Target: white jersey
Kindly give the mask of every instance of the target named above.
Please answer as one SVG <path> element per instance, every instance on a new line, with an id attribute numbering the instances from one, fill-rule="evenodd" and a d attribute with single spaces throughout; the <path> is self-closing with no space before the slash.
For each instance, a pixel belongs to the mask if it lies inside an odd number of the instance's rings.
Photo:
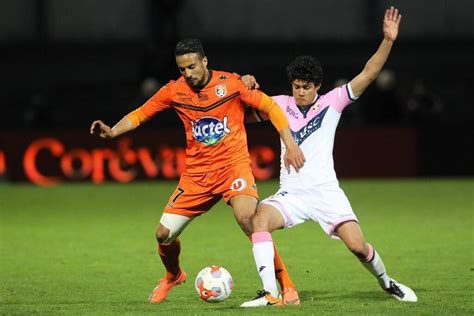
<path id="1" fill-rule="evenodd" d="M 334 168 L 333 157 L 333 151 L 335 134 L 342 110 L 355 99 L 350 86 L 350 83 L 332 90 L 324 95 L 317 95 L 314 105 L 309 108 L 301 110 L 296 106 L 294 98 L 289 96 L 277 96 L 273 98 L 286 114 L 294 140 L 299 145 L 305 156 L 306 160 L 304 165 L 297 174 L 294 169 L 288 174 L 283 162 L 286 149 L 282 142 L 281 147 L 280 188 L 277 193 L 265 199 L 260 203 L 272 206 L 280 212 L 285 221 L 285 227 L 292 227 L 310 220 L 318 222 L 324 231 L 332 238 L 338 239 L 336 228 L 341 224 L 348 221 L 358 221 L 347 198 L 339 185 Z"/>
<path id="2" fill-rule="evenodd" d="M 306 191 L 310 193 L 311 189 L 322 184 L 338 184 L 334 167 L 333 158 L 332 154 L 336 129 L 343 109 L 356 99 L 353 94 L 349 83 L 340 87 L 335 88 L 325 95 L 317 95 L 315 104 L 304 113 L 297 107 L 294 97 L 282 95 L 272 97 L 286 114 L 294 140 L 299 145 L 305 156 L 306 160 L 304 167 L 300 169 L 298 174 L 292 168 L 289 175 L 284 165 L 283 158 L 287 149 L 281 141 L 280 175 L 280 190 L 284 190 L 288 192 L 299 192 Z"/>

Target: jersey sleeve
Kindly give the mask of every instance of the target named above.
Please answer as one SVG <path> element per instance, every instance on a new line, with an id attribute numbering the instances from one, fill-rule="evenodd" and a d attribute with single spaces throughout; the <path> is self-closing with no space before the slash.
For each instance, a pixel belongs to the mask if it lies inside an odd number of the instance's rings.
<path id="1" fill-rule="evenodd" d="M 326 94 L 325 93 L 324 99 L 325 103 L 327 103 L 332 107 L 338 112 L 341 113 L 344 109 L 347 106 L 357 99 L 354 95 L 351 87 L 349 82 L 347 84 L 337 87 L 332 90 Z"/>
<path id="2" fill-rule="evenodd" d="M 282 111 L 285 111 L 287 104 L 288 106 L 289 100 L 289 96 L 283 95 L 280 95 L 276 96 L 271 96 L 271 97 L 275 103 L 279 106 Z M 268 114 L 259 110 L 253 107 L 252 111 L 254 118 L 257 122 L 260 122 L 265 121 L 269 119 Z"/>
<path id="3" fill-rule="evenodd" d="M 246 104 L 250 106 L 261 113 L 262 112 L 266 113 L 274 126 L 278 131 L 288 127 L 288 121 L 284 113 L 276 102 L 271 98 L 262 92 L 255 89 L 247 90 L 244 85 L 240 82 L 241 87 L 240 92 L 241 101 Z"/>
<path id="4" fill-rule="evenodd" d="M 243 104 L 247 104 L 253 108 L 257 108 L 260 105 L 263 94 L 262 92 L 256 89 L 254 89 L 248 90 L 244 85 L 239 76 L 237 81 L 236 79 L 238 89 L 240 94 L 240 98 Z"/>
<path id="5" fill-rule="evenodd" d="M 151 97 L 147 102 L 137 109 L 133 111 L 126 116 L 132 123 L 134 128 L 138 127 L 138 126 L 147 121 L 155 115 L 160 112 L 171 107 L 171 93 L 170 82 L 159 90 L 156 94 Z"/>
<path id="6" fill-rule="evenodd" d="M 154 95 L 145 103 L 137 110 L 141 112 L 146 119 L 151 118 L 158 113 L 167 109 L 171 108 L 172 99 L 172 95 L 171 88 L 172 83 L 170 82 L 164 86 Z"/>

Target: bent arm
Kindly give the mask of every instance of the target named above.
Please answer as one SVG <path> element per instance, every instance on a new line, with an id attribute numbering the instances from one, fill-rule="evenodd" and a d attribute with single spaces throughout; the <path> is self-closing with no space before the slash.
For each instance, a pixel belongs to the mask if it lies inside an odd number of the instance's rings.
<path id="1" fill-rule="evenodd" d="M 244 123 L 253 123 L 266 121 L 269 119 L 267 114 L 263 112 L 261 112 L 256 109 L 249 106 L 248 106 L 245 111 Z"/>
<path id="2" fill-rule="evenodd" d="M 253 113 L 257 121 L 261 121 L 263 120 L 270 119 L 270 120 L 277 130 L 279 132 L 284 128 L 289 126 L 288 121 L 284 113 L 273 99 L 266 95 L 267 94 L 262 93 L 262 97 L 260 102 L 255 108 L 255 112 Z"/>
<path id="3" fill-rule="evenodd" d="M 260 111 L 267 114 L 270 120 L 279 133 L 280 137 L 285 145 L 286 149 L 284 160 L 285 167 L 289 173 L 291 165 L 297 173 L 303 166 L 305 161 L 304 154 L 296 143 L 292 136 L 288 120 L 284 113 L 273 99 L 262 93 L 262 97 L 260 103 L 255 108 L 256 111 Z"/>

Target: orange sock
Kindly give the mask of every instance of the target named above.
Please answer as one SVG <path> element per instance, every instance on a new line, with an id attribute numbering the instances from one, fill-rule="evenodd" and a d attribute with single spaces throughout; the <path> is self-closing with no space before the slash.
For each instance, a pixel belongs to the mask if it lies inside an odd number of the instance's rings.
<path id="1" fill-rule="evenodd" d="M 161 259 L 166 269 L 166 273 L 165 278 L 169 281 L 174 281 L 179 275 L 181 271 L 179 264 L 179 257 L 181 246 L 180 248 L 180 243 L 179 239 L 174 240 L 170 245 L 158 244 L 158 252 Z"/>
<path id="2" fill-rule="evenodd" d="M 282 291 L 288 288 L 291 288 L 296 289 L 295 285 L 291 279 L 289 275 L 288 271 L 284 263 L 281 258 L 277 249 L 275 245 L 274 246 L 274 262 L 275 272 L 276 278 L 280 285 L 280 287 Z"/>

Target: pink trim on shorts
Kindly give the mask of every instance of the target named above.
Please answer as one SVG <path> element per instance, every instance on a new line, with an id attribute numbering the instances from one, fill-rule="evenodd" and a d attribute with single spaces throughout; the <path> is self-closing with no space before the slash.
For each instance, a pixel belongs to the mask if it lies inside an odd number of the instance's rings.
<path id="1" fill-rule="evenodd" d="M 290 215 L 286 210 L 284 206 L 279 202 L 274 200 L 266 200 L 262 201 L 262 204 L 267 204 L 277 209 L 283 216 L 285 220 L 285 227 L 291 227 L 295 224 L 294 223 Z"/>
<path id="2" fill-rule="evenodd" d="M 367 243 L 369 250 L 369 252 L 366 258 L 365 257 L 365 262 L 371 262 L 374 258 L 374 252 L 375 254 L 373 246 Z"/>
<path id="3" fill-rule="evenodd" d="M 330 226 L 328 231 L 326 231 L 326 234 L 332 237 L 333 236 L 338 236 L 334 234 L 334 230 L 335 231 L 337 227 L 346 222 L 353 221 L 359 223 L 356 217 L 354 216 L 347 216 L 349 217 L 344 217 L 340 219 L 336 222 Z"/>
<path id="4" fill-rule="evenodd" d="M 256 232 L 251 235 L 252 240 L 252 244 L 253 243 L 272 241 L 272 237 L 271 233 L 267 232 Z"/>

